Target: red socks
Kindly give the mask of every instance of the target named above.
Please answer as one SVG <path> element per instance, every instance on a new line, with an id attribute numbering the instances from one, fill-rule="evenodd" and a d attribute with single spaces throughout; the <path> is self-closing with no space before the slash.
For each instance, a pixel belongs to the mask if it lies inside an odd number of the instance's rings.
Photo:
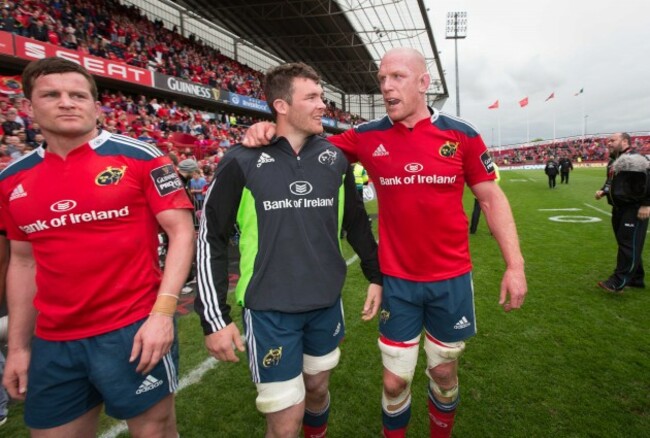
<path id="1" fill-rule="evenodd" d="M 383 430 L 383 437 L 386 438 L 405 438 L 406 436 L 406 427 L 394 430 L 389 430 L 384 427 Z"/>
<path id="2" fill-rule="evenodd" d="M 310 426 L 303 424 L 303 430 L 304 438 L 322 438 L 326 437 L 327 431 L 327 423 L 317 427 Z"/>
<path id="3" fill-rule="evenodd" d="M 428 402 L 430 425 L 430 438 L 447 438 L 451 437 L 456 411 L 455 409 L 448 412 L 444 412 L 438 409 L 429 398 Z"/>

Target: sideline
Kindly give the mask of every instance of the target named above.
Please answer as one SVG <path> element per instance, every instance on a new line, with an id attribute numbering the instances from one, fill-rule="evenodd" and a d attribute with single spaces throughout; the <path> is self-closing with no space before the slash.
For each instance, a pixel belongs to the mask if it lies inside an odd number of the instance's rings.
<path id="1" fill-rule="evenodd" d="M 611 212 L 609 212 L 607 211 L 594 206 L 587 203 L 584 203 L 584 205 L 597 211 L 611 217 L 612 216 Z"/>
<path id="2" fill-rule="evenodd" d="M 219 361 L 212 357 L 208 357 L 205 361 L 180 379 L 176 394 L 187 387 L 199 382 L 202 378 L 204 374 L 214 368 L 219 362 Z M 115 438 L 121 434 L 128 431 L 127 423 L 123 421 L 113 426 L 105 432 L 98 436 L 101 438 Z M 346 265 L 349 266 L 358 260 L 358 257 L 355 253 L 354 256 L 346 260 Z"/>
<path id="3" fill-rule="evenodd" d="M 358 256 L 356 253 L 350 259 L 346 260 L 346 265 L 349 266 L 360 258 Z"/>

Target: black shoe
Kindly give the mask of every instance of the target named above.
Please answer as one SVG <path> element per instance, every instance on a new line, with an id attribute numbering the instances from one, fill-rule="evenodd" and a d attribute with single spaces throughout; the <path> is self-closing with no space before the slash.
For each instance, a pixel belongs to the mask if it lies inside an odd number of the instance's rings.
<path id="1" fill-rule="evenodd" d="M 633 281 L 626 285 L 629 287 L 643 289 L 645 288 L 645 283 L 642 281 Z"/>
<path id="2" fill-rule="evenodd" d="M 607 291 L 613 293 L 622 293 L 623 289 L 622 287 L 618 287 L 612 282 L 613 281 L 608 279 L 608 280 L 597 282 L 598 286 Z"/>

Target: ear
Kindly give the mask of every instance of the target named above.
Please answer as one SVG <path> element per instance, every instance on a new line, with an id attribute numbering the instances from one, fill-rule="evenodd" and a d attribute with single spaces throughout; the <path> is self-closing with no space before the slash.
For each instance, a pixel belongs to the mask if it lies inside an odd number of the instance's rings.
<path id="1" fill-rule="evenodd" d="M 426 93 L 429 87 L 431 80 L 430 74 L 429 73 L 425 73 L 421 75 L 420 80 L 420 87 L 419 91 L 422 93 Z"/>
<path id="2" fill-rule="evenodd" d="M 273 105 L 274 108 L 278 115 L 279 114 L 285 115 L 287 114 L 289 105 L 285 100 L 281 99 L 278 99 L 274 100 Z"/>
<path id="3" fill-rule="evenodd" d="M 102 113 L 101 104 L 99 101 L 95 101 L 95 118 L 96 120 L 99 119 Z"/>
<path id="4" fill-rule="evenodd" d="M 33 110 L 32 106 L 31 101 L 26 98 L 22 100 L 21 105 L 21 111 L 27 113 L 29 117 L 33 119 Z"/>

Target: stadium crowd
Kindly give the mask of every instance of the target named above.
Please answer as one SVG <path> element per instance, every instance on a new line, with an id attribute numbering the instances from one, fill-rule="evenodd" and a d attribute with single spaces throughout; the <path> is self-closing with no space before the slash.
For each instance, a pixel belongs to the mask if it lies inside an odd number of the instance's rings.
<path id="1" fill-rule="evenodd" d="M 498 165 L 506 167 L 510 165 L 533 164 L 544 164 L 553 157 L 566 157 L 577 163 L 584 162 L 605 162 L 608 156 L 606 142 L 608 136 L 594 136 L 583 140 L 581 139 L 565 140 L 529 146 L 525 145 L 514 146 L 511 148 L 491 151 L 493 157 Z M 638 136 L 632 138 L 632 145 L 639 153 L 650 154 L 650 136 Z"/>
<path id="2" fill-rule="evenodd" d="M 96 56 L 114 60 L 249 97 L 265 99 L 262 87 L 263 74 L 224 55 L 217 49 L 206 44 L 194 35 L 182 36 L 176 27 L 166 28 L 161 20 L 150 20 L 137 6 L 120 4 L 117 0 L 94 3 L 84 0 L 24 0 L 20 1 L 4 1 L 0 10 L 0 29 L 9 32 Z M 242 128 L 255 121 L 245 117 L 222 113 L 215 119 L 204 120 L 202 113 L 174 102 L 161 102 L 141 96 L 133 97 L 118 93 L 103 93 L 102 98 L 105 113 L 104 126 L 107 130 L 147 140 L 152 137 L 161 148 L 184 157 L 194 156 L 199 159 L 217 154 L 222 155 L 223 149 L 239 140 Z M 544 164 L 550 157 L 566 156 L 575 162 L 605 161 L 607 154 L 604 138 L 594 137 L 584 140 L 580 139 L 528 146 L 524 145 L 492 152 L 495 160 L 501 166 L 524 164 Z M 335 102 L 327 102 L 326 116 L 341 122 L 353 124 L 365 121 L 359 117 L 338 109 Z M 632 138 L 636 148 L 650 153 L 650 137 Z M 29 150 L 35 143 L 33 130 L 28 129 L 19 139 Z M 10 137 L 9 142 L 3 141 L 1 162 L 6 162 L 5 144 L 11 153 L 15 153 L 14 139 Z M 193 134 L 194 139 L 173 133 Z M 0 112 L 5 113 L 6 109 L 0 107 Z"/>
<path id="3" fill-rule="evenodd" d="M 4 0 L 0 18 L 0 30 L 13 33 L 95 56 L 109 59 L 235 93 L 259 99 L 265 100 L 261 84 L 265 75 L 224 55 L 216 48 L 211 47 L 192 34 L 187 37 L 180 34 L 176 26 L 168 29 L 161 20 L 150 20 L 138 7 L 123 5 L 115 0 L 92 2 L 85 0 L 24 0 L 19 2 Z M 326 116 L 341 122 L 353 124 L 363 120 L 359 117 L 338 109 L 335 102 L 329 101 Z"/>
<path id="4" fill-rule="evenodd" d="M 150 99 L 142 95 L 136 97 L 106 90 L 99 95 L 103 111 L 100 120 L 102 128 L 110 132 L 124 135 L 153 144 L 169 155 L 175 163 L 187 159 L 197 160 L 203 175 L 210 177 L 226 150 L 232 145 L 239 142 L 246 128 L 258 120 L 251 117 L 222 112 L 216 114 L 199 111 L 173 101 Z M 7 164 L 34 149 L 43 141 L 38 124 L 32 122 L 27 113 L 22 110 L 22 97 L 0 98 L 0 132 L 2 140 L 0 144 L 0 169 L 4 168 Z"/>
<path id="5" fill-rule="evenodd" d="M 154 144 L 177 161 L 195 159 L 206 176 L 211 175 L 220 159 L 229 147 L 240 141 L 247 127 L 261 119 L 225 112 L 209 113 L 180 104 L 176 101 L 152 98 L 142 95 L 133 96 L 120 91 L 104 90 L 100 96 L 102 108 L 101 124 L 104 129 Z M 525 164 L 544 164 L 552 157 L 568 157 L 573 162 L 604 162 L 607 158 L 606 136 L 595 136 L 584 141 L 577 139 L 530 146 L 524 145 L 515 146 L 509 149 L 493 150 L 492 154 L 497 164 L 504 167 Z M 37 147 L 43 140 L 37 124 L 32 123 L 28 115 L 21 110 L 22 97 L 0 97 L 0 169 L 13 160 Z M 632 137 L 632 145 L 639 153 L 650 154 L 650 136 Z"/>

